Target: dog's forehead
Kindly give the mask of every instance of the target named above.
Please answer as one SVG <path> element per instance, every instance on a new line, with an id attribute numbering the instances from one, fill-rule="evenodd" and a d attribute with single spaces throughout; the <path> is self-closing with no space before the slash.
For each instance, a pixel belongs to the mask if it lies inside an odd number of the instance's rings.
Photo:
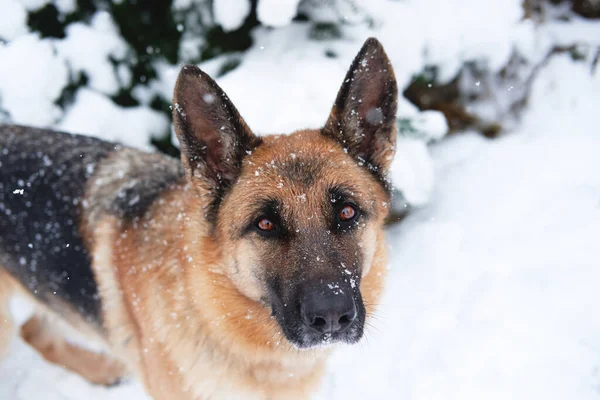
<path id="1" fill-rule="evenodd" d="M 280 212 L 287 213 L 289 218 L 311 220 L 312 216 L 329 209 L 341 192 L 347 200 L 356 202 L 369 211 L 373 208 L 373 199 L 378 189 L 378 184 L 359 162 L 346 153 L 340 144 L 321 135 L 320 131 L 300 131 L 290 135 L 272 136 L 264 137 L 263 143 L 246 157 L 243 162 L 243 171 L 235 188 L 234 202 L 248 202 L 256 204 L 273 203 L 278 205 Z"/>
<path id="2" fill-rule="evenodd" d="M 355 163 L 343 150 L 338 144 L 322 136 L 319 131 L 306 130 L 308 131 L 299 131 L 289 135 L 276 135 L 266 136 L 262 145 L 246 159 L 246 167 L 251 176 L 255 176 L 259 181 L 274 181 L 278 184 L 283 183 L 305 186 L 312 186 L 316 183 L 339 180 L 348 166 L 352 167 Z"/>
<path id="3" fill-rule="evenodd" d="M 339 200 L 355 203 L 366 212 L 372 215 L 378 214 L 377 198 L 387 201 L 381 190 L 380 185 L 359 161 L 350 156 L 339 143 L 322 135 L 319 131 L 301 131 L 290 135 L 264 136 L 261 144 L 244 158 L 242 172 L 230 195 L 225 201 L 225 207 L 238 215 L 241 222 L 253 219 L 269 207 L 278 212 L 289 223 L 294 220 L 294 229 L 313 228 L 322 229 L 328 220 L 316 217 L 329 214 Z M 239 207 L 246 203 L 249 207 Z"/>

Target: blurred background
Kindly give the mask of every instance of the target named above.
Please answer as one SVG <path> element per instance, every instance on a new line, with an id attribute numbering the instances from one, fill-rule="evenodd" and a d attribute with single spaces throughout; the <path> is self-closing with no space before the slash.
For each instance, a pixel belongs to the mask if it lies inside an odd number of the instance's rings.
<path id="1" fill-rule="evenodd" d="M 335 356 L 321 394 L 322 398 L 485 399 L 598 399 L 600 395 L 600 299 L 596 287 L 600 279 L 600 136 L 597 119 L 600 108 L 600 0 L 0 0 L 0 122 L 47 127 L 90 135 L 172 155 L 179 154 L 170 121 L 172 90 L 178 71 L 184 63 L 197 64 L 219 82 L 255 133 L 282 133 L 323 124 L 352 59 L 366 38 L 374 35 L 382 42 L 393 64 L 401 93 L 397 123 L 399 139 L 391 174 L 396 193 L 389 231 L 391 261 L 388 291 L 365 344 Z M 0 363 L 0 399 L 113 399 L 142 395 L 136 384 L 114 389 L 92 388 L 77 378 L 46 364 L 20 344 L 6 362 Z"/>
<path id="2" fill-rule="evenodd" d="M 540 69 L 554 57 L 568 58 L 594 72 L 598 63 L 600 3 L 596 0 L 494 0 L 483 2 L 471 0 L 154 0 L 0 0 L 0 121 L 55 128 L 120 141 L 139 147 L 148 146 L 177 155 L 170 124 L 170 107 L 173 84 L 182 63 L 195 63 L 218 80 L 255 132 L 278 133 L 322 125 L 350 61 L 368 35 L 378 37 L 391 57 L 403 95 L 399 109 L 400 154 L 408 153 L 394 164 L 394 180 L 407 205 L 423 205 L 431 195 L 432 175 L 424 145 L 455 131 L 476 130 L 489 139 L 513 129 L 523 112 Z"/>

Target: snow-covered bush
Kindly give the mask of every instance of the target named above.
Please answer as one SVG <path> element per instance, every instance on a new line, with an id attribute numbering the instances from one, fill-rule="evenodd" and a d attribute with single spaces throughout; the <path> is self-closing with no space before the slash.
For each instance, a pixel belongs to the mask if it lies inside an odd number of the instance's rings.
<path id="1" fill-rule="evenodd" d="M 577 18 L 575 3 L 538 0 L 521 1 L 489 0 L 484 8 L 478 0 L 166 0 L 159 2 L 136 2 L 125 0 L 0 0 L 0 121 L 50 127 L 97 136 L 139 147 L 151 146 L 176 154 L 177 150 L 170 129 L 169 107 L 174 82 L 182 63 L 195 63 L 218 80 L 256 133 L 277 133 L 322 125 L 353 56 L 367 37 L 376 36 L 383 44 L 393 64 L 402 93 L 398 119 L 398 154 L 392 166 L 392 181 L 400 193 L 399 204 L 421 205 L 428 201 L 432 191 L 433 169 L 426 145 L 442 138 L 450 130 L 475 128 L 490 134 L 511 127 L 526 101 L 529 86 L 542 62 L 556 49 L 587 46 L 584 59 L 592 60 L 598 45 L 598 24 L 590 22 L 586 36 L 569 30 L 569 19 Z"/>

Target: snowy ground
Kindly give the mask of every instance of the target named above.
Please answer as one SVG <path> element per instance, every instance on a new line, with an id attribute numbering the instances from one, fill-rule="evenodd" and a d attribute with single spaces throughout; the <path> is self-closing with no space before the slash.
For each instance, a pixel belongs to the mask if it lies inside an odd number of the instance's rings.
<path id="1" fill-rule="evenodd" d="M 600 292 L 597 287 L 600 278 L 600 136 L 597 119 L 600 108 L 600 67 L 591 75 L 589 62 L 574 62 L 567 54 L 554 56 L 536 78 L 527 110 L 515 131 L 491 142 L 472 132 L 448 138 L 427 148 L 422 140 L 403 138 L 394 165 L 394 182 L 412 205 L 426 204 L 389 232 L 391 264 L 387 292 L 363 344 L 339 351 L 332 360 L 319 399 L 399 398 L 404 400 L 499 399 L 600 399 Z M 574 23 L 555 22 L 540 26 L 521 20 L 521 1 L 489 0 L 484 8 L 479 0 L 407 0 L 403 1 L 365 0 L 361 4 L 376 19 L 372 28 L 358 22 L 344 28 L 343 39 L 321 42 L 307 39 L 308 26 L 296 23 L 272 30 L 257 28 L 254 46 L 244 55 L 241 66 L 218 80 L 249 123 L 257 132 L 282 132 L 323 123 L 350 60 L 366 36 L 375 35 L 384 43 L 402 87 L 427 64 L 440 66 L 440 80 L 451 79 L 464 60 L 486 60 L 492 72 L 502 67 L 515 47 L 530 61 L 540 60 L 553 44 L 569 45 L 583 43 L 600 46 L 600 24 L 579 20 Z M 54 127 L 122 141 L 138 147 L 146 146 L 151 135 L 164 131 L 169 121 L 144 105 L 127 109 L 115 106 L 108 98 L 127 77 L 126 71 L 116 75 L 106 71 L 109 56 L 120 60 L 125 50 L 107 14 L 99 13 L 90 25 L 74 24 L 65 40 L 40 40 L 24 27 L 23 0 L 0 0 L 0 35 L 12 41 L 0 45 L 0 104 L 15 122 Z M 146 399 L 141 388 L 134 382 L 110 389 L 92 387 L 80 378 L 46 362 L 18 340 L 0 366 L 0 400 Z M 91 87 L 79 90 L 73 107 L 62 111 L 53 104 L 70 72 L 82 68 L 92 76 Z M 135 95 L 141 100 L 156 94 L 169 98 L 179 66 L 159 65 L 160 77 L 147 88 L 140 85 Z M 401 116 L 422 121 L 421 130 L 432 139 L 446 133 L 438 115 L 419 113 L 404 100 L 399 109 Z M 267 0 L 261 0 L 268 25 L 280 26 L 289 23 L 284 9 L 279 15 L 268 15 Z M 204 63 L 201 68 L 214 74 L 226 57 Z M 225 12 L 226 25 L 235 26 L 240 20 Z M 95 49 L 93 56 L 81 56 L 86 46 Z M 338 54 L 337 58 L 325 57 L 326 50 Z M 223 7 L 234 2 L 220 0 Z"/>
<path id="2" fill-rule="evenodd" d="M 399 398 L 407 400 L 464 399 L 598 399 L 600 395 L 600 316 L 598 312 L 600 272 L 600 134 L 597 129 L 600 104 L 600 75 L 591 75 L 587 65 L 574 63 L 566 56 L 557 56 L 550 62 L 534 85 L 531 106 L 518 130 L 498 140 L 488 141 L 473 133 L 446 139 L 432 149 L 436 178 L 431 202 L 390 231 L 391 263 L 386 295 L 365 341 L 357 347 L 341 349 L 332 360 L 319 399 Z M 81 379 L 47 363 L 18 341 L 7 359 L 0 364 L 0 398 L 20 400 L 113 399 L 144 399 L 143 391 L 134 383 L 112 389 L 91 387 Z"/>
<path id="3" fill-rule="evenodd" d="M 600 78 L 590 79 L 588 71 L 573 65 L 565 56 L 551 62 L 534 88 L 533 105 L 519 130 L 501 140 L 487 141 L 473 134 L 449 139 L 433 150 L 437 179 L 431 203 L 390 232 L 392 262 L 387 294 L 382 303 L 377 324 L 368 337 L 368 343 L 354 351 L 340 352 L 333 363 L 326 393 L 335 398 L 466 399 L 598 399 L 600 395 L 600 317 L 598 313 L 600 272 L 600 133 L 597 129 Z"/>

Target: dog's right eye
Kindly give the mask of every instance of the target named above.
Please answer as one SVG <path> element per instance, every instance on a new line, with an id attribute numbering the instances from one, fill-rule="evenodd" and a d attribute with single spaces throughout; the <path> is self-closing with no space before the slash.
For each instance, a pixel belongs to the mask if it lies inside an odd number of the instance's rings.
<path id="1" fill-rule="evenodd" d="M 261 218 L 257 223 L 257 228 L 261 231 L 267 232 L 272 231 L 275 229 L 275 225 L 272 221 L 267 218 Z"/>
<path id="2" fill-rule="evenodd" d="M 261 236 L 267 238 L 277 238 L 281 236 L 283 232 L 282 231 L 281 226 L 278 220 L 274 218 L 262 217 L 255 222 L 255 232 Z"/>

